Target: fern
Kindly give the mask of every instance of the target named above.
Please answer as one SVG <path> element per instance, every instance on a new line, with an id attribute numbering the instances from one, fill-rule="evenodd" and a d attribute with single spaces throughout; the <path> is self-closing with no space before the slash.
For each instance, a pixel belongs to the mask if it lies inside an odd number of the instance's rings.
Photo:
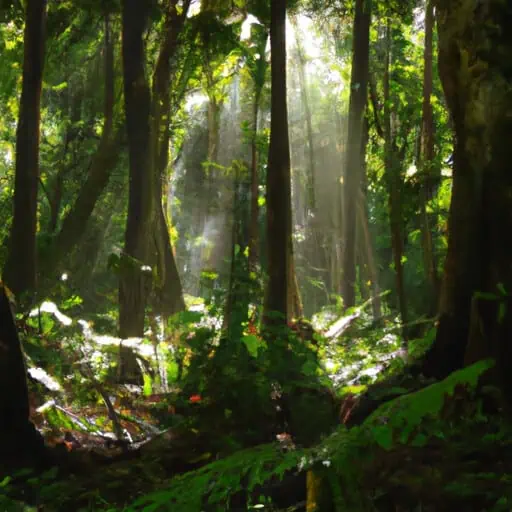
<path id="1" fill-rule="evenodd" d="M 238 492 L 246 490 L 250 493 L 273 478 L 282 478 L 288 472 L 294 470 L 302 471 L 312 469 L 323 475 L 331 490 L 337 510 L 361 512 L 372 509 L 371 497 L 362 492 L 364 471 L 375 455 L 375 448 L 391 449 L 398 444 L 420 445 L 426 442 L 431 429 L 419 430 L 427 421 L 440 415 L 448 397 L 452 396 L 456 388 L 462 385 L 470 391 L 475 388 L 481 375 L 494 365 L 492 361 L 481 361 L 469 367 L 454 373 L 443 381 L 432 385 L 413 394 L 401 396 L 383 405 L 370 416 L 362 426 L 348 429 L 343 425 L 315 447 L 305 450 L 282 451 L 274 443 L 240 451 L 227 458 L 214 462 L 197 470 L 173 478 L 168 488 L 142 497 L 129 508 L 126 512 L 144 512 L 180 510 L 185 512 L 202 510 L 207 501 L 210 510 L 222 510 L 227 508 L 231 497 Z"/>
<path id="2" fill-rule="evenodd" d="M 174 477 L 168 488 L 142 497 L 129 508 L 128 512 L 141 511 L 147 512 L 156 511 L 178 510 L 187 511 L 201 511 L 205 498 L 210 505 L 221 509 L 228 504 L 231 496 L 246 489 L 250 492 L 274 477 L 282 478 L 289 471 L 297 467 L 304 453 L 300 450 L 289 451 L 285 453 L 273 444 L 269 444 L 237 452 L 231 456 L 214 462 L 197 470 Z"/>
<path id="3" fill-rule="evenodd" d="M 413 394 L 402 396 L 382 405 L 365 421 L 364 425 L 371 430 L 375 441 L 384 449 L 391 449 L 396 441 L 401 443 L 412 442 L 418 445 L 427 441 L 423 434 L 417 434 L 415 438 L 410 437 L 427 417 L 434 418 L 438 417 L 445 403 L 447 396 L 452 396 L 456 387 L 462 385 L 470 390 L 474 389 L 481 375 L 494 365 L 493 361 L 485 360 L 453 373 L 443 381 L 431 385 Z"/>

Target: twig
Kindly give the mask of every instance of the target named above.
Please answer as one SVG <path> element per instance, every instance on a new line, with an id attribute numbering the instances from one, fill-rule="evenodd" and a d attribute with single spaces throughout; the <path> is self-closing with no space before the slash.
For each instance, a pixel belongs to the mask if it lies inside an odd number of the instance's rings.
<path id="1" fill-rule="evenodd" d="M 103 400 L 107 409 L 108 415 L 112 422 L 114 432 L 118 441 L 122 443 L 123 450 L 127 449 L 126 448 L 125 443 L 126 441 L 121 424 L 120 424 L 118 416 L 115 410 L 109 397 L 94 376 L 92 371 L 85 362 L 82 366 L 81 370 L 90 381 L 94 389 L 99 393 Z"/>

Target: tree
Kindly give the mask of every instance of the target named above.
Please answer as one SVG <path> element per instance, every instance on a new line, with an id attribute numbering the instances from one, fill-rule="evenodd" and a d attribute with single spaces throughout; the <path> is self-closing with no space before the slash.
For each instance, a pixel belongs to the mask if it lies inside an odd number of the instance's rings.
<path id="1" fill-rule="evenodd" d="M 512 175 L 510 171 L 511 150 L 510 145 L 512 98 L 510 87 L 512 76 L 509 57 L 512 45 L 508 30 L 512 22 L 512 8 L 509 3 L 496 1 L 484 4 L 468 1 L 440 0 L 435 2 L 439 43 L 439 70 L 455 133 L 453 160 L 453 193 L 449 216 L 448 252 L 444 272 L 440 305 L 439 325 L 435 342 L 425 361 L 425 372 L 440 378 L 462 366 L 487 357 L 496 358 L 494 378 L 512 397 L 511 355 L 512 314 L 510 295 L 512 288 L 512 268 L 510 264 L 510 253 L 512 249 Z"/>
<path id="2" fill-rule="evenodd" d="M 285 323 L 291 313 L 290 292 L 292 281 L 291 192 L 291 179 L 286 80 L 286 0 L 276 0 L 271 3 L 270 37 L 271 47 L 271 128 L 266 187 L 267 227 L 268 279 L 265 296 L 264 321 L 266 325 Z"/>
<path id="3" fill-rule="evenodd" d="M 44 457 L 44 445 L 42 439 L 29 420 L 29 402 L 24 359 L 18 335 L 7 292 L 0 281 L 0 465 L 5 463 L 20 466 L 32 462 L 41 462 Z"/>
<path id="4" fill-rule="evenodd" d="M 400 172 L 402 159 L 397 143 L 396 124 L 396 111 L 392 111 L 394 99 L 391 93 L 391 83 L 390 70 L 392 47 L 392 29 L 391 22 L 388 18 L 386 30 L 386 51 L 384 77 L 384 107 L 385 175 L 388 194 L 388 205 L 396 288 L 402 325 L 403 338 L 408 339 L 407 325 L 408 321 L 408 312 L 405 289 L 403 259 L 404 253 L 402 207 L 402 182 Z"/>
<path id="5" fill-rule="evenodd" d="M 9 252 L 3 273 L 5 282 L 15 294 L 19 295 L 34 289 L 36 285 L 36 242 L 37 220 L 37 203 L 39 171 L 40 107 L 45 51 L 46 27 L 46 0 L 28 0 L 26 4 L 26 16 L 24 34 L 23 80 L 16 139 L 16 160 L 13 222 L 11 227 Z"/>
<path id="6" fill-rule="evenodd" d="M 429 313 L 433 315 L 437 314 L 437 302 L 439 285 L 437 271 L 436 260 L 434 250 L 431 223 L 431 219 L 427 211 L 427 202 L 433 196 L 434 160 L 434 121 L 431 100 L 433 85 L 433 43 L 434 13 L 433 0 L 426 0 L 425 9 L 425 35 L 423 89 L 422 121 L 420 143 L 420 153 L 418 165 L 422 173 L 423 180 L 421 184 L 420 197 L 422 241 L 425 272 L 429 289 Z"/>
<path id="7" fill-rule="evenodd" d="M 148 234 L 152 228 L 151 222 L 154 196 L 153 191 L 154 181 L 151 174 L 152 155 L 150 118 L 151 114 L 151 98 L 149 86 L 145 71 L 145 51 L 143 38 L 150 11 L 150 2 L 146 0 L 124 0 L 122 4 L 122 48 L 126 121 L 129 155 L 129 200 L 125 236 L 124 256 L 122 260 L 119 293 L 119 315 L 120 337 L 125 338 L 132 336 L 143 336 L 145 307 L 147 296 L 147 273 L 143 267 L 150 264 Z"/>
<path id="8" fill-rule="evenodd" d="M 352 71 L 351 76 L 347 152 L 344 176 L 344 193 L 343 222 L 344 244 L 342 270 L 343 274 L 342 285 L 342 294 L 345 307 L 355 306 L 356 260 L 357 203 L 360 191 L 362 167 L 362 156 L 361 147 L 363 139 L 363 125 L 364 115 L 367 98 L 367 88 L 369 69 L 369 42 L 372 4 L 370 0 L 356 0 L 353 30 Z"/>
<path id="9" fill-rule="evenodd" d="M 45 278 L 52 280 L 56 277 L 55 272 L 62 261 L 78 245 L 84 234 L 95 207 L 99 199 L 107 186 L 112 171 L 118 161 L 121 150 L 121 135 L 118 130 L 114 132 L 114 111 L 115 103 L 114 92 L 115 88 L 114 47 L 110 16 L 107 12 L 105 16 L 104 29 L 104 117 L 102 133 L 96 152 L 92 158 L 87 178 L 81 187 L 73 205 L 63 220 L 61 227 L 50 246 L 39 257 L 41 265 L 40 272 Z M 59 209 L 57 204 L 52 215 L 52 224 L 56 227 Z M 57 190 L 62 189 L 61 177 L 63 173 L 59 172 L 57 179 Z"/>
<path id="10" fill-rule="evenodd" d="M 364 161 L 362 176 L 363 180 L 357 208 L 358 234 L 358 238 L 360 265 L 360 279 L 362 283 L 361 290 L 366 287 L 370 289 L 368 294 L 371 296 L 373 317 L 376 323 L 380 322 L 382 314 L 381 294 L 379 280 L 379 274 L 376 262 L 374 247 L 374 241 L 370 231 L 368 200 L 368 186 L 367 167 Z M 366 155 L 368 141 L 369 123 L 365 122 L 363 141 L 361 148 L 362 155 Z"/>
<path id="11" fill-rule="evenodd" d="M 151 134 L 152 156 L 151 166 L 153 177 L 153 200 L 155 231 L 154 236 L 154 244 L 156 256 L 158 277 L 155 289 L 153 304 L 156 312 L 169 316 L 185 308 L 181 283 L 172 248 L 164 205 L 163 191 L 168 188 L 163 184 L 168 179 L 167 172 L 169 156 L 170 135 L 171 97 L 171 80 L 173 71 L 172 62 L 176 57 L 179 47 L 179 39 L 182 33 L 190 2 L 186 1 L 182 7 L 182 12 L 178 13 L 177 0 L 170 0 L 166 7 L 165 17 L 164 34 L 153 73 L 151 101 Z M 186 86 L 182 87 L 177 100 L 181 102 Z"/>
<path id="12" fill-rule="evenodd" d="M 259 178 L 258 149 L 257 145 L 258 135 L 258 124 L 261 98 L 267 77 L 268 61 L 266 55 L 266 47 L 268 39 L 268 27 L 264 25 L 256 25 L 252 25 L 251 38 L 254 47 L 246 51 L 246 57 L 248 65 L 249 73 L 253 82 L 252 130 L 251 139 L 251 156 L 250 177 L 251 201 L 249 232 L 249 248 L 248 267 L 251 272 L 256 272 L 258 260 L 259 204 Z"/>
<path id="13" fill-rule="evenodd" d="M 148 271 L 153 263 L 157 269 L 156 306 L 158 311 L 168 315 L 178 311 L 184 307 L 180 281 L 171 247 L 166 218 L 163 211 L 162 180 L 168 163 L 171 68 L 171 64 L 179 46 L 179 38 L 191 1 L 186 1 L 179 13 L 176 0 L 169 0 L 165 7 L 164 33 L 154 69 L 152 92 L 145 71 L 145 50 L 143 37 L 151 6 L 145 2 L 126 0 L 123 4 L 123 59 L 125 104 L 130 166 L 130 181 L 128 213 L 125 236 L 125 256 L 122 260 L 119 294 L 120 308 L 120 336 L 143 336 L 145 307 L 152 281 Z"/>

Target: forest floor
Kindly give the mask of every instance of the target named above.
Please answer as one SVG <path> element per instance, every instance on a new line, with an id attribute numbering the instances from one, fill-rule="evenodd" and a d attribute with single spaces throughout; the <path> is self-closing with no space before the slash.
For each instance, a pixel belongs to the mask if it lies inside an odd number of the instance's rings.
<path id="1" fill-rule="evenodd" d="M 123 385 L 107 385 L 82 372 L 83 382 L 79 384 L 50 376 L 52 368 L 30 368 L 32 420 L 44 436 L 54 466 L 41 471 L 20 470 L 0 482 L 0 511 L 165 511 L 192 512 L 224 510 L 339 511 L 423 511 L 512 511 L 512 426 L 499 390 L 478 383 L 490 363 L 483 362 L 451 375 L 443 382 L 427 381 L 402 361 L 399 344 L 391 329 L 369 330 L 364 320 L 350 321 L 319 352 L 324 366 L 329 368 L 335 394 L 336 421 L 326 434 L 309 443 L 302 443 L 278 423 L 260 443 L 238 431 L 235 422 L 212 420 L 223 405 L 223 397 L 213 404 L 200 395 L 176 389 L 158 393 Z M 315 423 L 322 407 L 315 394 L 304 412 Z M 428 344 L 431 333 L 409 347 L 416 360 Z"/>

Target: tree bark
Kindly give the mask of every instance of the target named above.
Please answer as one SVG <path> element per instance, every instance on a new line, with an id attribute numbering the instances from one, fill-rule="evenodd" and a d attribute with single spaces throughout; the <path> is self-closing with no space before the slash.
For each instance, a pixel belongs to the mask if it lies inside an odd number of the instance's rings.
<path id="1" fill-rule="evenodd" d="M 421 184 L 420 197 L 422 244 L 425 272 L 429 289 L 429 308 L 428 313 L 433 317 L 437 312 L 439 281 L 437 273 L 437 266 L 435 257 L 430 215 L 427 211 L 427 204 L 433 193 L 434 140 L 434 128 L 433 111 L 431 101 L 433 82 L 433 39 L 434 17 L 433 0 L 426 0 L 425 15 L 424 75 L 423 80 L 423 110 L 420 146 L 420 160 L 418 164 L 423 179 Z"/>
<path id="2" fill-rule="evenodd" d="M 371 17 L 371 0 L 356 0 L 353 33 L 352 66 L 348 129 L 347 152 L 344 176 L 343 236 L 344 236 L 342 292 L 345 307 L 353 307 L 355 303 L 356 263 L 356 241 L 357 223 L 356 216 L 362 169 L 361 148 L 363 137 L 363 131 L 364 115 L 367 98 L 367 87 L 369 71 L 369 40 Z"/>
<path id="3" fill-rule="evenodd" d="M 22 88 L 16 139 L 16 151 L 13 223 L 11 229 L 9 251 L 3 274 L 8 287 L 18 296 L 36 288 L 36 258 L 37 204 L 39 173 L 40 107 L 45 50 L 46 30 L 46 0 L 28 0 L 26 6 L 26 20 L 24 34 L 24 55 Z"/>
<path id="4" fill-rule="evenodd" d="M 259 183 L 258 160 L 257 138 L 258 128 L 259 106 L 261 94 L 261 89 L 255 84 L 252 125 L 253 131 L 251 143 L 251 165 L 250 176 L 251 202 L 249 234 L 249 248 L 248 267 L 250 272 L 256 273 L 258 261 L 259 221 Z"/>
<path id="5" fill-rule="evenodd" d="M 81 188 L 73 207 L 63 220 L 61 228 L 47 254 L 40 254 L 41 266 L 41 274 L 48 279 L 53 279 L 60 263 L 80 242 L 85 232 L 90 218 L 99 199 L 107 186 L 112 171 L 119 159 L 121 133 L 113 133 L 114 115 L 114 49 L 109 16 L 106 14 L 104 32 L 105 63 L 104 122 L 101 139 L 97 150 L 92 160 L 90 169 L 85 182 Z"/>
<path id="6" fill-rule="evenodd" d="M 179 38 L 182 32 L 188 9 L 189 1 L 185 6 L 181 14 L 178 13 L 176 0 L 170 0 L 167 7 L 164 37 L 160 47 L 153 77 L 151 112 L 152 112 L 151 125 L 152 163 L 154 202 L 154 249 L 156 254 L 157 274 L 153 299 L 153 305 L 157 313 L 169 316 L 180 311 L 185 307 L 181 282 L 177 267 L 171 242 L 166 214 L 164 208 L 163 190 L 166 189 L 164 182 L 167 178 L 167 173 L 170 137 L 170 130 L 169 126 L 171 107 L 170 95 L 172 70 L 171 61 L 175 57 L 179 47 Z"/>
<path id="7" fill-rule="evenodd" d="M 249 305 L 251 294 L 250 287 L 251 277 L 249 273 L 248 261 L 244 256 L 244 252 L 248 244 L 248 231 L 247 226 L 250 212 L 243 199 L 248 196 L 247 182 L 240 177 L 240 168 L 235 169 L 233 196 L 232 230 L 231 261 L 227 297 L 224 311 L 223 330 L 227 335 L 228 339 L 234 340 L 242 338 L 245 323 L 249 320 Z"/>
<path id="8" fill-rule="evenodd" d="M 260 105 L 263 88 L 265 84 L 268 65 L 268 61 L 266 57 L 266 48 L 269 36 L 268 26 L 259 26 L 255 29 L 253 25 L 253 31 L 255 43 L 255 51 L 259 57 L 251 53 L 252 66 L 249 66 L 254 89 L 253 96 L 251 147 L 250 186 L 250 205 L 248 235 L 248 246 L 249 252 L 247 264 L 249 275 L 249 280 L 252 285 L 252 289 L 259 292 L 261 285 L 261 277 L 259 264 L 260 252 L 260 217 L 259 194 L 260 179 L 258 153 L 258 132 Z M 251 322 L 256 322 L 256 309 L 251 318 Z"/>
<path id="9" fill-rule="evenodd" d="M 271 128 L 266 187 L 268 276 L 266 291 L 263 322 L 266 327 L 285 324 L 291 310 L 289 302 L 292 266 L 291 207 L 291 179 L 286 80 L 286 0 L 274 0 L 271 4 L 270 38 L 271 44 Z"/>
<path id="10" fill-rule="evenodd" d="M 450 210 L 448 251 L 443 279 L 438 333 L 434 344 L 426 359 L 424 369 L 426 374 L 442 377 L 466 364 L 485 357 L 495 357 L 494 379 L 505 388 L 508 398 L 512 397 L 512 385 L 510 340 L 512 321 L 509 299 L 512 288 L 512 268 L 509 261 L 512 248 L 512 187 L 510 134 L 512 130 L 512 96 L 509 89 L 512 76 L 509 57 L 512 51 L 512 43 L 508 30 L 512 23 L 512 8 L 509 3 L 496 0 L 483 4 L 465 0 L 442 0 L 435 3 L 439 38 L 439 70 L 455 132 L 452 204 Z"/>
<path id="11" fill-rule="evenodd" d="M 26 463 L 40 462 L 44 455 L 44 442 L 29 419 L 29 404 L 25 365 L 22 350 L 9 300 L 4 286 L 0 282 L 0 474 L 11 466 L 17 463 L 19 467 Z"/>
<path id="12" fill-rule="evenodd" d="M 362 258 L 367 268 L 367 274 L 372 301 L 372 310 L 375 324 L 381 321 L 382 313 L 381 292 L 379 282 L 379 273 L 375 259 L 374 242 L 370 233 L 367 188 L 368 188 L 367 169 L 366 163 L 363 163 L 363 181 L 360 194 L 360 200 L 358 204 L 358 223 L 359 227 L 358 234 L 358 243 L 361 248 Z M 361 150 L 363 159 L 365 154 L 369 136 L 369 125 L 366 121 L 364 131 L 363 142 Z"/>
<path id="13" fill-rule="evenodd" d="M 151 116 L 151 102 L 150 91 L 145 71 L 144 33 L 150 9 L 150 0 L 122 0 L 122 48 L 124 79 L 124 89 L 127 135 L 129 151 L 129 199 L 125 238 L 124 253 L 122 259 L 119 292 L 119 326 L 121 338 L 142 337 L 144 332 L 144 315 L 148 291 L 147 276 L 142 267 L 149 264 L 149 248 L 148 237 L 152 227 L 153 197 L 153 179 L 151 173 L 152 155 L 150 114 Z"/>
<path id="14" fill-rule="evenodd" d="M 388 193 L 388 205 L 393 256 L 396 285 L 396 290 L 402 326 L 402 335 L 406 341 L 408 337 L 408 313 L 405 289 L 402 258 L 404 253 L 401 188 L 402 188 L 400 173 L 401 161 L 392 127 L 392 106 L 393 98 L 391 97 L 390 78 L 391 45 L 392 41 L 391 24 L 389 20 L 386 31 L 386 59 L 384 75 L 384 126 L 385 148 L 385 174 Z"/>

